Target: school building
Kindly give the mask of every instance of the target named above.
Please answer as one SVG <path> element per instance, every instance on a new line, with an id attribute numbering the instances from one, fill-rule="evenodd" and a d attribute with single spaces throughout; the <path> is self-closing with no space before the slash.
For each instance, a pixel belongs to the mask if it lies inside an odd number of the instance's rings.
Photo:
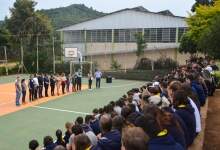
<path id="1" fill-rule="evenodd" d="M 179 54 L 177 51 L 179 44 L 180 39 L 184 32 L 186 32 L 187 26 L 186 21 L 184 17 L 176 16 L 168 10 L 163 11 L 159 12 L 151 12 L 146 9 L 142 7 L 137 7 L 133 8 L 129 8 L 121 10 L 93 19 L 87 20 L 83 22 L 59 29 L 63 43 L 63 49 L 68 48 L 75 48 L 82 53 L 83 59 L 97 63 L 99 68 L 103 70 L 107 70 L 110 69 L 111 63 L 113 58 L 124 68 L 133 68 L 135 64 L 137 58 L 135 53 L 137 48 L 135 36 L 136 33 L 139 32 L 143 33 L 147 44 L 145 51 L 144 56 L 153 60 L 163 57 L 169 57 L 177 61 L 181 64 L 185 63 L 185 61 L 189 56 L 185 54 Z M 63 58 L 67 61 L 71 58 Z"/>

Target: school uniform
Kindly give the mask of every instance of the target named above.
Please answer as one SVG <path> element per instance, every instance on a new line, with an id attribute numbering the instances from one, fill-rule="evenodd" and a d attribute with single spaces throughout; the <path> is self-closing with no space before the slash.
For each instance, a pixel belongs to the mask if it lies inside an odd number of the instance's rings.
<path id="1" fill-rule="evenodd" d="M 49 83 L 49 79 L 46 75 L 44 78 L 44 83 L 45 93 L 45 97 L 48 97 L 48 91 Z"/>
<path id="2" fill-rule="evenodd" d="M 39 85 L 38 78 L 36 77 L 33 78 L 34 88 L 34 99 L 37 99 L 38 98 L 37 94 L 38 96 L 38 89 Z"/>
<path id="3" fill-rule="evenodd" d="M 75 73 L 72 77 L 72 81 L 71 79 L 72 85 L 72 92 L 76 92 L 76 88 L 77 80 L 77 75 Z"/>
<path id="4" fill-rule="evenodd" d="M 52 76 L 50 79 L 51 95 L 52 96 L 56 95 L 54 94 L 55 86 L 56 81 L 55 80 Z"/>
<path id="5" fill-rule="evenodd" d="M 167 135 L 151 138 L 148 142 L 148 150 L 184 150 L 182 146 L 180 144 L 175 141 L 171 135 L 167 134 Z"/>
<path id="6" fill-rule="evenodd" d="M 186 141 L 184 136 L 184 132 L 179 129 L 175 126 L 171 125 L 169 125 L 165 126 L 165 127 L 173 138 L 174 138 L 175 141 L 181 145 L 184 149 L 185 150 L 187 146 L 186 145 Z"/>
<path id="7" fill-rule="evenodd" d="M 66 79 L 66 91 L 69 92 L 70 83 L 70 79 L 69 75 Z"/>
<path id="8" fill-rule="evenodd" d="M 192 89 L 197 95 L 200 102 L 200 105 L 203 106 L 204 106 L 206 102 L 206 98 L 207 98 L 205 95 L 204 91 L 201 84 L 200 83 L 196 81 L 192 81 L 191 85 Z"/>
<path id="9" fill-rule="evenodd" d="M 83 73 L 79 72 L 77 74 L 77 90 L 81 91 L 82 81 L 82 74 Z"/>
<path id="10" fill-rule="evenodd" d="M 179 107 L 178 105 L 178 109 L 177 107 L 175 113 L 183 120 L 186 126 L 187 130 L 187 131 L 189 135 L 187 142 L 188 142 L 187 145 L 191 145 L 193 142 L 196 136 L 196 122 L 194 114 L 194 110 L 191 105 L 180 105 Z"/>
<path id="11" fill-rule="evenodd" d="M 102 132 L 100 130 L 99 120 L 97 119 L 94 120 L 90 122 L 90 126 L 95 134 L 96 135 L 97 135 Z"/>
<path id="12" fill-rule="evenodd" d="M 26 91 L 27 87 L 25 82 L 23 82 L 22 84 L 21 82 L 22 95 L 22 102 L 24 105 L 26 96 Z"/>
<path id="13" fill-rule="evenodd" d="M 95 150 L 121 150 L 121 135 L 119 131 L 117 130 L 113 130 L 111 131 L 106 133 L 102 135 L 101 139 L 99 139 L 96 148 L 95 146 Z"/>
<path id="14" fill-rule="evenodd" d="M 33 79 L 29 79 L 28 87 L 29 89 L 29 100 L 30 102 L 34 100 L 34 83 Z"/>
<path id="15" fill-rule="evenodd" d="M 91 89 L 92 89 L 92 82 L 93 78 L 91 74 L 88 74 L 88 88 Z"/>
<path id="16" fill-rule="evenodd" d="M 39 87 L 39 91 L 38 89 L 39 94 L 39 98 L 42 98 L 44 96 L 42 95 L 43 89 L 43 84 L 44 80 L 42 76 L 40 76 L 38 77 Z"/>

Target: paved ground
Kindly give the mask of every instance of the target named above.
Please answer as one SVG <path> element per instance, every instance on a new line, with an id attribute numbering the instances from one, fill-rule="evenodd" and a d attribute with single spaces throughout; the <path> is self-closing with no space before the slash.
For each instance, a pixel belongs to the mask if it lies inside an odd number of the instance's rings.
<path id="1" fill-rule="evenodd" d="M 208 114 L 206 122 L 205 138 L 204 145 L 204 150 L 220 150 L 220 90 L 218 90 L 215 94 L 215 96 L 209 98 L 209 103 Z"/>

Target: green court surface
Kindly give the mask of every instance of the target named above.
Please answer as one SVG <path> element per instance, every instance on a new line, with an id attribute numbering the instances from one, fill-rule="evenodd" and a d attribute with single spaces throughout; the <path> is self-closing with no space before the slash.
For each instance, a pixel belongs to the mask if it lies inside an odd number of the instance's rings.
<path id="1" fill-rule="evenodd" d="M 90 113 L 94 108 L 98 108 L 106 105 L 109 101 L 116 100 L 130 89 L 135 87 L 139 87 L 145 83 L 139 81 L 117 80 L 113 80 L 113 84 L 106 84 L 104 80 L 102 80 L 101 89 L 86 90 L 81 92 L 76 93 L 63 97 L 57 99 L 37 106 L 28 108 L 11 114 L 0 117 L 0 150 L 23 150 L 28 149 L 28 143 L 32 138 L 37 139 L 42 147 L 43 137 L 49 135 L 55 137 L 55 133 L 56 129 L 62 129 L 64 133 L 64 126 L 65 122 L 69 121 L 73 121 L 78 116 L 85 116 L 85 113 Z M 14 81 L 13 77 L 9 77 L 8 81 Z M 86 81 L 84 79 L 84 84 Z"/>

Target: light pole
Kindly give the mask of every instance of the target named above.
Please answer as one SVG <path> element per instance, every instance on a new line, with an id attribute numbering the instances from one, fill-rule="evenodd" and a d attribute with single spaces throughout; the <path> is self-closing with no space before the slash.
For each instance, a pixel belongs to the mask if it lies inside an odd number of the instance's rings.
<path id="1" fill-rule="evenodd" d="M 8 69 L 7 62 L 8 64 L 7 53 L 7 49 L 5 45 L 4 47 L 4 51 L 5 59 L 5 63 L 6 75 L 8 75 Z"/>
<path id="2" fill-rule="evenodd" d="M 55 72 L 55 46 L 54 45 L 55 37 L 53 35 L 53 72 L 55 75 L 56 70 Z"/>
<path id="3" fill-rule="evenodd" d="M 36 40 L 37 44 L 36 42 L 37 48 L 37 73 L 39 73 L 39 65 L 38 54 L 39 56 L 38 50 L 39 52 L 38 46 L 39 42 L 38 35 L 37 33 Z"/>

